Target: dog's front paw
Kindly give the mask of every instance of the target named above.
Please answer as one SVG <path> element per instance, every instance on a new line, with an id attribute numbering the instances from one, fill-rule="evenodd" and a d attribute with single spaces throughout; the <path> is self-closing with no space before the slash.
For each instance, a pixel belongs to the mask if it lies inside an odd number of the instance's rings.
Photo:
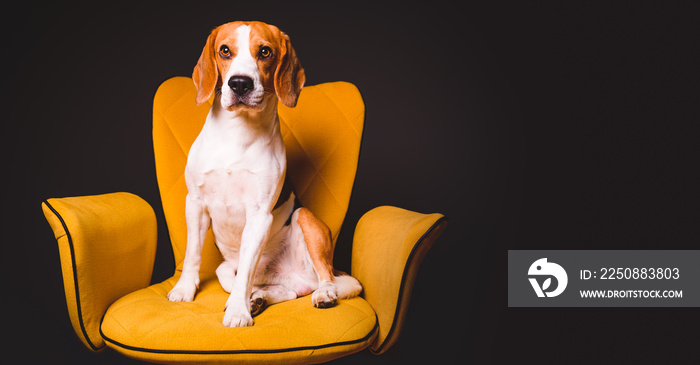
<path id="1" fill-rule="evenodd" d="M 337 304 L 337 289 L 335 284 L 326 282 L 321 285 L 318 289 L 313 292 L 312 297 L 312 302 L 315 307 L 320 308 L 328 308 L 333 306 Z"/>
<path id="2" fill-rule="evenodd" d="M 181 280 L 180 280 L 167 295 L 168 300 L 175 302 L 193 302 L 194 298 L 197 289 L 197 285 L 195 282 L 185 283 Z"/>
<path id="3" fill-rule="evenodd" d="M 253 319 L 250 313 L 248 313 L 245 311 L 241 312 L 230 310 L 230 308 L 226 310 L 223 321 L 223 325 L 226 327 L 245 327 L 252 326 L 254 323 Z"/>
<path id="4" fill-rule="evenodd" d="M 254 323 L 253 319 L 250 313 L 250 309 L 247 307 L 246 303 L 235 299 L 230 296 L 225 305 L 225 313 L 223 321 L 223 325 L 226 327 L 243 327 L 252 326 Z"/>

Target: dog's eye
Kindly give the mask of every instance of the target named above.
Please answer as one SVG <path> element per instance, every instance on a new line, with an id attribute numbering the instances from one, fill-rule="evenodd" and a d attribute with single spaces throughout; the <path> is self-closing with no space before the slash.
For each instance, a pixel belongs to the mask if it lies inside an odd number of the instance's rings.
<path id="1" fill-rule="evenodd" d="M 227 58 L 231 56 L 230 50 L 228 46 L 226 45 L 222 45 L 220 48 L 220 55 L 225 58 Z"/>
<path id="2" fill-rule="evenodd" d="M 259 53 L 261 58 L 270 58 L 268 57 L 272 56 L 272 52 L 271 48 L 267 46 L 262 46 Z"/>

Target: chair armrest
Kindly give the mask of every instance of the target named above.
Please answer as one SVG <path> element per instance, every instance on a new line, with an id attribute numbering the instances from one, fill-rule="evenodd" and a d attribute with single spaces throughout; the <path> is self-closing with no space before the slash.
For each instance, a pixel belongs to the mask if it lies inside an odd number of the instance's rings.
<path id="1" fill-rule="evenodd" d="M 119 298 L 131 292 L 149 285 L 153 269 L 157 238 L 157 226 L 154 212 L 148 203 L 135 195 L 127 193 L 115 193 L 103 195 L 50 199 L 42 203 L 42 210 L 57 239 L 68 311 L 76 334 L 91 351 L 100 351 L 106 345 L 99 332 L 100 322 L 108 307 Z"/>
<path id="2" fill-rule="evenodd" d="M 367 212 L 359 221 L 355 231 L 353 246 L 351 272 L 363 285 L 365 298 L 376 311 L 379 323 L 379 334 L 369 349 L 376 354 L 383 353 L 396 342 L 407 314 L 409 300 L 420 264 L 428 251 L 447 225 L 447 219 L 441 214 L 422 214 L 390 206 L 382 206 Z"/>

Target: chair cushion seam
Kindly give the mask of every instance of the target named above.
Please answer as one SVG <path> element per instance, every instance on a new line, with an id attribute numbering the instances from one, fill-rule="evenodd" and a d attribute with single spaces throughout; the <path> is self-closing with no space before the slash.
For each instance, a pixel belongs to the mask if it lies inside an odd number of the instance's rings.
<path id="1" fill-rule="evenodd" d="M 335 100 L 328 95 L 322 88 L 319 88 L 320 93 L 328 100 L 329 100 L 332 105 L 338 110 L 345 119 L 346 122 L 350 127 L 353 131 L 357 137 L 361 137 L 363 135 L 356 130 L 354 124 L 353 126 L 353 121 L 354 121 L 358 118 L 349 118 L 343 109 L 337 104 Z"/>
<path id="2" fill-rule="evenodd" d="M 365 341 L 371 338 L 378 328 L 378 320 L 375 320 L 375 326 L 366 335 L 358 339 L 339 342 L 335 342 L 319 345 L 305 346 L 277 349 L 269 349 L 223 350 L 176 350 L 154 349 L 134 346 L 123 344 L 110 338 L 100 331 L 105 341 L 107 341 L 115 345 L 128 350 L 150 353 L 169 354 L 183 354 L 206 355 L 223 355 L 246 354 L 269 354 L 300 351 L 317 350 L 333 347 L 357 344 Z"/>

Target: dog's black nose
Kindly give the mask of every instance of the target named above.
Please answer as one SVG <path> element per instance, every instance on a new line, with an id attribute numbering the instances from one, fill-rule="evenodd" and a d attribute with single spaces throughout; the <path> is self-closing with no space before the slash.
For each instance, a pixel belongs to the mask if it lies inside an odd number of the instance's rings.
<path id="1" fill-rule="evenodd" d="M 253 89 L 254 85 L 253 86 L 253 81 L 250 77 L 244 76 L 234 76 L 229 79 L 228 84 L 229 86 L 237 95 L 242 96 L 248 92 Z"/>

